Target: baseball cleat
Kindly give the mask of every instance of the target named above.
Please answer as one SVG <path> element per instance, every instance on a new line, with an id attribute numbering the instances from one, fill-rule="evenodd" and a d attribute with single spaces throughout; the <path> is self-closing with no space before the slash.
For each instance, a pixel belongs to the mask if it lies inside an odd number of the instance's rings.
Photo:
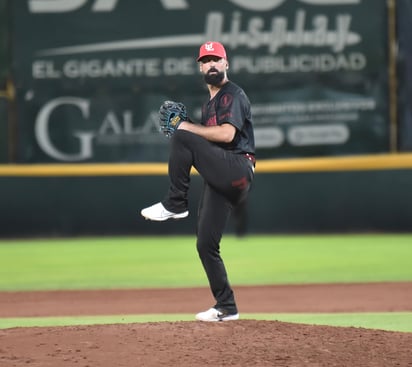
<path id="1" fill-rule="evenodd" d="M 160 202 L 148 207 L 141 210 L 141 215 L 146 219 L 154 221 L 164 221 L 170 219 L 179 219 L 187 217 L 189 213 L 188 211 L 185 211 L 181 213 L 175 213 L 171 212 L 166 209 L 165 208 L 161 202 Z"/>
<path id="2" fill-rule="evenodd" d="M 222 309 L 210 308 L 209 310 L 196 314 L 196 319 L 200 321 L 212 322 L 227 321 L 238 320 L 239 318 L 239 313 L 233 314 L 228 313 L 227 311 Z"/>

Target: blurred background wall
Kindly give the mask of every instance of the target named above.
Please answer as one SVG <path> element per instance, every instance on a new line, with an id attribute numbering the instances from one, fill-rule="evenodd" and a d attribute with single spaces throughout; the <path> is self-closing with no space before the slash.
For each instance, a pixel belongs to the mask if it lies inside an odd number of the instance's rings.
<path id="1" fill-rule="evenodd" d="M 230 64 L 229 77 L 247 91 L 253 106 L 258 161 L 256 180 L 247 208 L 245 230 L 253 232 L 406 231 L 412 230 L 412 200 L 409 192 L 412 182 L 412 122 L 411 101 L 412 75 L 412 0 L 263 0 L 251 2 L 242 0 L 196 2 L 192 0 L 74 0 L 32 0 L 16 1 L 0 0 L 0 210 L 0 236 L 158 233 L 160 228 L 139 218 L 140 209 L 161 199 L 167 187 L 166 164 L 168 157 L 168 140 L 158 133 L 157 110 L 164 99 L 184 101 L 194 121 L 200 117 L 200 106 L 207 94 L 195 62 L 200 44 L 209 40 L 222 41 L 226 46 Z M 203 182 L 194 174 L 191 192 L 191 217 L 185 222 L 162 224 L 163 232 L 190 233 L 194 231 L 197 196 Z M 278 169 L 275 162 L 291 162 L 301 159 L 300 169 Z M 307 163 L 326 158 L 317 169 L 307 170 Z M 339 164 L 344 157 L 354 157 L 343 169 Z M 358 159 L 366 158 L 360 170 L 357 165 Z M 229 230 L 238 228 L 234 219 Z"/>
<path id="2" fill-rule="evenodd" d="M 397 60 L 398 70 L 397 78 L 399 81 L 399 87 L 398 91 L 399 99 L 398 107 L 399 113 L 399 129 L 398 133 L 399 139 L 399 151 L 412 151 L 412 34 L 411 30 L 412 24 L 412 1 L 408 0 L 397 0 L 396 30 L 397 40 L 396 38 L 397 52 Z"/>
<path id="3" fill-rule="evenodd" d="M 9 67 L 10 65 L 9 53 L 10 49 L 8 44 L 9 36 L 9 20 L 7 7 L 8 3 L 4 0 L 0 0 L 0 164 L 8 161 L 8 118 L 7 116 L 9 95 L 7 93 L 7 80 L 10 73 Z"/>

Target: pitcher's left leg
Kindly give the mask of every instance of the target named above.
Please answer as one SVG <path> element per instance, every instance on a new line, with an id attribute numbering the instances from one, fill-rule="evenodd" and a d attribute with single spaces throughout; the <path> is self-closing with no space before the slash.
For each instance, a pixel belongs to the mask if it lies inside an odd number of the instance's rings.
<path id="1" fill-rule="evenodd" d="M 207 275 L 212 293 L 216 301 L 215 308 L 223 309 L 232 314 L 237 314 L 237 308 L 233 291 L 230 285 L 223 259 L 220 254 L 220 243 L 222 235 L 231 211 L 231 206 L 227 200 L 220 194 L 208 185 L 205 184 L 204 190 L 199 209 L 197 236 L 197 250 L 205 271 Z"/>

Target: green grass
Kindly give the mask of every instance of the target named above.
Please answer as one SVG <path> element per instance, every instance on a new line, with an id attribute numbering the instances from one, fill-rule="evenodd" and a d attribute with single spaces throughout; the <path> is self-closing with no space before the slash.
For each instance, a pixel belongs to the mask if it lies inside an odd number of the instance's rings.
<path id="1" fill-rule="evenodd" d="M 271 320 L 275 319 L 279 321 L 318 325 L 324 325 L 346 327 L 358 327 L 391 331 L 412 332 L 412 312 L 398 312 L 384 313 L 338 313 L 316 314 L 291 314 L 261 315 L 253 315 L 257 318 L 260 318 L 266 320 Z"/>
<path id="2" fill-rule="evenodd" d="M 175 287 L 203 286 L 207 283 L 195 249 L 195 238 L 191 236 L 179 237 L 85 238 L 0 241 L 0 290 L 104 289 L 119 288 Z M 412 281 L 412 235 L 325 235 L 321 236 L 251 236 L 241 239 L 231 236 L 226 236 L 222 242 L 222 252 L 232 284 L 241 285 L 346 282 Z"/>
<path id="3" fill-rule="evenodd" d="M 129 237 L 16 240 L 0 240 L 0 291 L 135 288 L 207 286 L 207 281 L 197 255 L 194 236 L 144 237 Z M 224 237 L 221 250 L 233 285 L 283 284 L 412 281 L 412 234 L 375 234 L 371 235 L 331 235 L 249 236 L 241 239 L 231 236 Z M 412 313 L 364 313 L 358 314 L 244 314 L 242 318 L 249 318 L 341 326 L 352 326 L 412 332 Z M 0 318 L 0 329 L 19 326 L 51 326 L 81 324 L 192 320 L 194 315 L 127 315 L 123 316 L 112 316 L 48 318 Z"/>
<path id="4" fill-rule="evenodd" d="M 307 324 L 314 325 L 324 325 L 346 327 L 354 327 L 376 329 L 390 331 L 412 332 L 412 312 L 395 312 L 391 313 L 344 313 L 322 314 L 298 314 L 294 313 L 276 314 L 242 314 L 240 319 L 269 320 L 274 320 L 286 322 Z M 157 322 L 194 321 L 192 314 L 149 314 L 147 315 L 126 315 L 94 316 L 56 317 L 5 318 L 0 319 L 0 329 L 19 327 L 46 327 L 80 325 L 117 324 L 134 323 Z"/>

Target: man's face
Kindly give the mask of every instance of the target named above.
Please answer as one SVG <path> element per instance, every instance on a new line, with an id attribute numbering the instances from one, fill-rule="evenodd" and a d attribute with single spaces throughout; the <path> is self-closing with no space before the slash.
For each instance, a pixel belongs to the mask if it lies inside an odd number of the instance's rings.
<path id="1" fill-rule="evenodd" d="M 228 63 L 226 59 L 215 56 L 206 56 L 199 60 L 200 70 L 204 77 L 206 83 L 215 86 L 219 86 L 224 79 L 226 75 L 226 71 L 228 67 Z"/>

